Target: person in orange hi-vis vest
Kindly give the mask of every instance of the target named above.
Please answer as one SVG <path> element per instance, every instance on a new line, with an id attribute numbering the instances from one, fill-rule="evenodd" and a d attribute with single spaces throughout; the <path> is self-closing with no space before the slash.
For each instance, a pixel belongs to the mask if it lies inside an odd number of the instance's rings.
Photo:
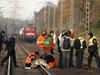
<path id="1" fill-rule="evenodd" d="M 25 64 L 25 69 L 31 69 L 31 62 L 37 58 L 38 55 L 39 57 L 39 53 L 37 52 L 38 51 L 34 52 L 30 54 L 26 57 Z"/>
<path id="2" fill-rule="evenodd" d="M 43 48 L 43 42 L 44 36 L 42 35 L 40 35 L 37 40 L 37 44 L 39 48 Z"/>
<path id="3" fill-rule="evenodd" d="M 44 54 L 43 49 L 44 48 L 43 41 L 46 35 L 47 35 L 47 31 L 43 30 L 41 35 L 39 37 L 38 35 L 37 42 L 37 46 L 38 46 L 40 51 L 39 51 L 41 56 Z"/>

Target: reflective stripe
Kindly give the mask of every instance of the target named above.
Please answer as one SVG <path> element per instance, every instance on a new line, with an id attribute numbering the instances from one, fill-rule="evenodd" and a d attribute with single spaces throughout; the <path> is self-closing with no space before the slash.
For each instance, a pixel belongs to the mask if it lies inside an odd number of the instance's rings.
<path id="1" fill-rule="evenodd" d="M 82 44 L 83 44 L 84 39 L 82 39 L 80 40 L 81 46 L 81 48 L 83 48 Z"/>

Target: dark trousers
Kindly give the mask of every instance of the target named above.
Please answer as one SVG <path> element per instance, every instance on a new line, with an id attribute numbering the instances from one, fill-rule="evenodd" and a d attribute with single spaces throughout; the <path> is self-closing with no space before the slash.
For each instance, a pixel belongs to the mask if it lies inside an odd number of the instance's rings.
<path id="1" fill-rule="evenodd" d="M 61 68 L 63 68 L 63 61 L 62 63 L 63 59 L 62 52 L 60 52 L 59 55 L 59 63 L 58 67 Z"/>
<path id="2" fill-rule="evenodd" d="M 62 54 L 63 54 L 62 57 L 63 55 L 62 59 L 64 60 L 62 60 L 63 64 L 63 68 L 65 69 L 68 68 L 66 69 L 70 68 L 70 51 L 63 51 Z"/>
<path id="3" fill-rule="evenodd" d="M 62 56 L 62 52 L 60 47 L 58 47 L 59 57 L 59 62 L 58 66 L 59 68 L 63 68 L 63 63 L 62 60 L 63 62 Z"/>
<path id="4" fill-rule="evenodd" d="M 75 66 L 73 64 L 73 47 L 71 47 L 70 58 L 70 66 L 73 66 L 71 67 Z"/>
<path id="5" fill-rule="evenodd" d="M 97 63 L 97 67 L 100 68 L 100 59 L 97 49 L 89 48 L 89 53 L 88 62 L 88 66 L 91 67 L 91 65 L 93 57 L 95 57 Z"/>
<path id="6" fill-rule="evenodd" d="M 31 67 L 31 63 L 29 64 L 25 64 L 26 67 Z"/>
<path id="7" fill-rule="evenodd" d="M 10 55 L 14 63 L 14 67 L 15 66 L 17 65 L 16 56 L 15 49 L 12 49 L 12 51 L 9 51 L 4 59 L 3 58 L 2 65 L 7 59 L 8 61 L 8 59 Z"/>
<path id="8" fill-rule="evenodd" d="M 77 49 L 76 52 L 76 67 L 81 68 L 82 67 L 83 57 L 84 49 Z"/>

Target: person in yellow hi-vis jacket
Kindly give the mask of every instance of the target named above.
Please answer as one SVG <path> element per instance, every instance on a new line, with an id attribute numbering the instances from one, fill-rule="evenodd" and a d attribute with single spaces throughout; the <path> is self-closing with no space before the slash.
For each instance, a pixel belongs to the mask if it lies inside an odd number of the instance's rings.
<path id="1" fill-rule="evenodd" d="M 93 57 L 95 57 L 97 63 L 97 67 L 100 68 L 100 59 L 98 51 L 98 45 L 96 37 L 94 37 L 92 32 L 90 32 L 88 33 L 89 37 L 88 46 L 89 44 L 88 50 L 89 54 L 88 61 L 88 66 L 90 69 Z"/>

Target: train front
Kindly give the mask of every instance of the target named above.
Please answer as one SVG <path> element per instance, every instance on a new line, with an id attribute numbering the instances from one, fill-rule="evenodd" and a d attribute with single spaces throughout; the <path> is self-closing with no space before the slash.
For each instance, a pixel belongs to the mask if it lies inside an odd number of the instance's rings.
<path id="1" fill-rule="evenodd" d="M 30 41 L 35 41 L 36 39 L 36 28 L 31 26 L 27 26 L 29 27 L 25 27 L 24 32 L 24 36 L 25 40 L 29 41 L 32 42 Z"/>

